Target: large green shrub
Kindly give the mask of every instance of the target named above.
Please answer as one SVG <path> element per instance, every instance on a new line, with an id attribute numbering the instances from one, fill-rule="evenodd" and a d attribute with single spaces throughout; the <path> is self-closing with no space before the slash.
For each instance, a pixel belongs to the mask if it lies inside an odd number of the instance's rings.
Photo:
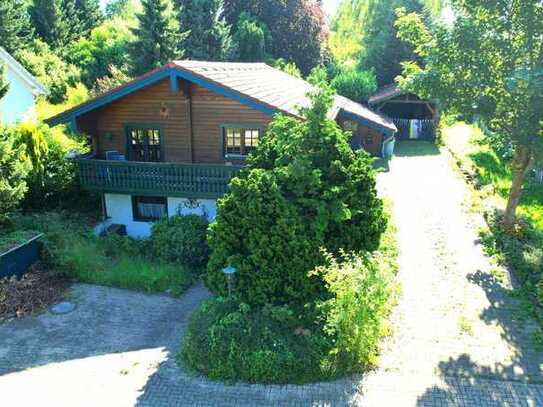
<path id="1" fill-rule="evenodd" d="M 235 296 L 229 298 L 217 297 L 204 303 L 191 319 L 180 354 L 184 363 L 191 369 L 207 375 L 213 379 L 267 383 L 299 383 L 325 380 L 351 373 L 365 371 L 374 364 L 378 353 L 380 338 L 389 332 L 386 320 L 397 293 L 394 277 L 397 271 L 397 252 L 396 231 L 392 224 L 388 224 L 379 248 L 375 253 L 358 255 L 341 253 L 341 261 L 328 254 L 322 254 L 324 265 L 314 269 L 310 274 L 320 278 L 327 292 L 325 296 L 305 304 L 275 305 L 249 305 Z"/>
<path id="2" fill-rule="evenodd" d="M 28 191 L 22 204 L 25 210 L 38 210 L 76 207 L 80 209 L 95 203 L 91 198 L 80 189 L 78 180 L 76 163 L 67 158 L 73 152 L 85 153 L 88 149 L 83 141 L 73 135 L 69 135 L 61 128 L 50 128 L 44 124 L 23 123 L 14 128 L 12 134 L 16 144 L 24 148 L 26 155 L 32 164 L 32 168 L 27 177 Z"/>
<path id="3" fill-rule="evenodd" d="M 216 293 L 225 294 L 225 279 L 220 270 L 227 265 L 234 265 L 238 270 L 236 277 L 236 290 L 242 300 L 252 304 L 299 302 L 313 301 L 325 288 L 319 276 L 309 278 L 307 273 L 322 262 L 319 249 L 323 247 L 336 254 L 342 249 L 349 251 L 371 251 L 377 249 L 386 221 L 381 200 L 377 197 L 372 159 L 364 152 L 353 152 L 348 142 L 348 135 L 326 116 L 334 95 L 328 88 L 311 95 L 313 106 L 303 112 L 307 120 L 303 121 L 293 118 L 281 116 L 275 119 L 259 147 L 248 160 L 248 168 L 232 181 L 230 192 L 219 202 L 217 219 L 210 229 L 210 244 L 212 252 L 205 280 L 209 288 Z"/>
<path id="4" fill-rule="evenodd" d="M 19 203 L 23 199 L 27 189 L 26 177 L 31 169 L 31 164 L 26 155 L 24 146 L 16 146 L 14 138 L 12 136 L 12 129 L 0 126 L 0 218 L 4 217 L 7 212 L 16 208 Z"/>
<path id="5" fill-rule="evenodd" d="M 219 297 L 208 301 L 195 313 L 191 319 L 181 352 L 181 357 L 190 368 L 217 380 L 276 383 L 300 383 L 322 379 L 330 376 L 331 372 L 327 370 L 327 365 L 321 366 L 320 361 L 325 357 L 328 339 L 324 337 L 316 325 L 306 329 L 293 311 L 285 306 L 269 306 L 262 308 L 253 308 L 236 300 Z"/>
<path id="6" fill-rule="evenodd" d="M 202 216 L 196 215 L 186 215 L 182 216 L 167 217 L 153 225 L 151 239 L 151 244 L 152 250 L 155 256 L 165 262 L 180 263 L 191 267 L 202 268 L 206 266 L 209 256 L 209 247 L 207 243 L 207 233 L 208 223 L 207 219 Z"/>

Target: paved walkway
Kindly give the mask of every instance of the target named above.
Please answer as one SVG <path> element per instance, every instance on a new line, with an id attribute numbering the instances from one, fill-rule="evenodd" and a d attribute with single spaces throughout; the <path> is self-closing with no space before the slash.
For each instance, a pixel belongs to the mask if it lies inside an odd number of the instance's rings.
<path id="1" fill-rule="evenodd" d="M 122 290 L 84 285 L 74 286 L 72 299 L 78 303 L 76 312 L 61 316 L 46 314 L 0 325 L 0 405 L 41 406 L 319 406 L 543 406 L 543 353 L 536 353 L 529 337 L 534 325 L 513 319 L 518 305 L 507 294 L 509 283 L 501 284 L 491 272 L 492 267 L 481 251 L 475 231 L 479 220 L 471 217 L 462 209 L 466 185 L 451 170 L 446 156 L 438 155 L 432 147 L 413 144 L 403 148 L 391 164 L 391 171 L 380 176 L 379 183 L 382 194 L 393 200 L 401 250 L 399 278 L 403 287 L 403 294 L 393 316 L 396 331 L 386 342 L 380 369 L 365 376 L 305 386 L 224 385 L 193 376 L 178 367 L 174 359 L 189 315 L 208 294 L 201 286 L 194 287 L 179 300 L 160 295 L 146 295 Z"/>

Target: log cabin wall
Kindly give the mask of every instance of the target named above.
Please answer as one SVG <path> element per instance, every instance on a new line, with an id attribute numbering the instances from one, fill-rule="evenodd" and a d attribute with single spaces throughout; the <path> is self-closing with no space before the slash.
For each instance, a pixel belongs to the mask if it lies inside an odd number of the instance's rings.
<path id="1" fill-rule="evenodd" d="M 355 123 L 357 131 L 353 133 L 353 137 L 359 138 L 355 144 L 360 144 L 368 152 L 373 155 L 381 155 L 381 150 L 383 138 L 382 134 L 378 131 L 374 129 L 352 121 L 340 117 L 336 120 L 341 127 L 346 130 Z M 352 124 L 347 125 L 348 121 Z"/>
<path id="2" fill-rule="evenodd" d="M 102 159 L 107 151 L 115 150 L 126 154 L 126 144 L 125 125 L 130 124 L 154 124 L 161 127 L 164 156 L 164 162 L 191 162 L 193 156 L 195 163 L 225 163 L 222 153 L 222 137 L 220 128 L 221 124 L 242 124 L 255 125 L 265 128 L 272 119 L 272 117 L 242 104 L 193 84 L 181 86 L 178 92 L 172 92 L 169 80 L 164 80 L 156 84 L 130 94 L 103 107 L 78 118 L 77 123 L 79 130 L 92 136 L 94 152 Z M 193 149 L 191 158 L 190 122 L 188 118 L 189 99 L 183 90 L 189 91 L 192 99 L 192 115 Z"/>

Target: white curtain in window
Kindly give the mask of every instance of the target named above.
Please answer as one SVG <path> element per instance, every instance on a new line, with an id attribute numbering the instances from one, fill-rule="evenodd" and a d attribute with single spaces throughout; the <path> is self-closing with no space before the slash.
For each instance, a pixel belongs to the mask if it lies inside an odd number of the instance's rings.
<path id="1" fill-rule="evenodd" d="M 140 215 L 145 218 L 154 219 L 159 219 L 166 216 L 166 208 L 164 204 L 152 203 L 138 203 L 138 210 Z"/>

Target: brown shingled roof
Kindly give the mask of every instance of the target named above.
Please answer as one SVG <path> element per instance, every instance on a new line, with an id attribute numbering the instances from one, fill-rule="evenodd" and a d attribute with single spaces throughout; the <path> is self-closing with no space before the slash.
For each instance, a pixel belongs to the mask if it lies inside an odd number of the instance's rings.
<path id="1" fill-rule="evenodd" d="M 296 116 L 300 115 L 299 107 L 308 107 L 310 103 L 307 94 L 316 88 L 301 78 L 295 77 L 263 63 L 235 63 L 188 61 L 173 61 L 176 65 L 192 73 L 208 79 L 267 104 L 283 112 Z M 331 118 L 335 118 L 341 109 L 361 117 L 369 121 L 396 132 L 396 128 L 389 118 L 351 100 L 341 96 L 336 96 L 335 102 L 330 114 Z"/>
<path id="2" fill-rule="evenodd" d="M 135 89 L 137 84 L 162 71 L 172 69 L 184 72 L 194 78 L 198 78 L 221 89 L 225 89 L 234 94 L 242 96 L 274 111 L 278 111 L 300 117 L 300 108 L 307 107 L 311 104 L 307 94 L 316 88 L 304 80 L 293 76 L 263 63 L 247 63 L 213 62 L 184 60 L 172 62 L 159 69 L 150 72 L 130 82 L 47 120 L 53 123 L 63 121 L 71 115 L 78 115 L 99 105 L 102 98 L 104 104 L 109 102 L 115 95 Z M 341 111 L 345 111 L 361 118 L 369 124 L 395 133 L 396 129 L 391 119 L 351 100 L 337 95 L 329 116 L 334 119 Z"/>

